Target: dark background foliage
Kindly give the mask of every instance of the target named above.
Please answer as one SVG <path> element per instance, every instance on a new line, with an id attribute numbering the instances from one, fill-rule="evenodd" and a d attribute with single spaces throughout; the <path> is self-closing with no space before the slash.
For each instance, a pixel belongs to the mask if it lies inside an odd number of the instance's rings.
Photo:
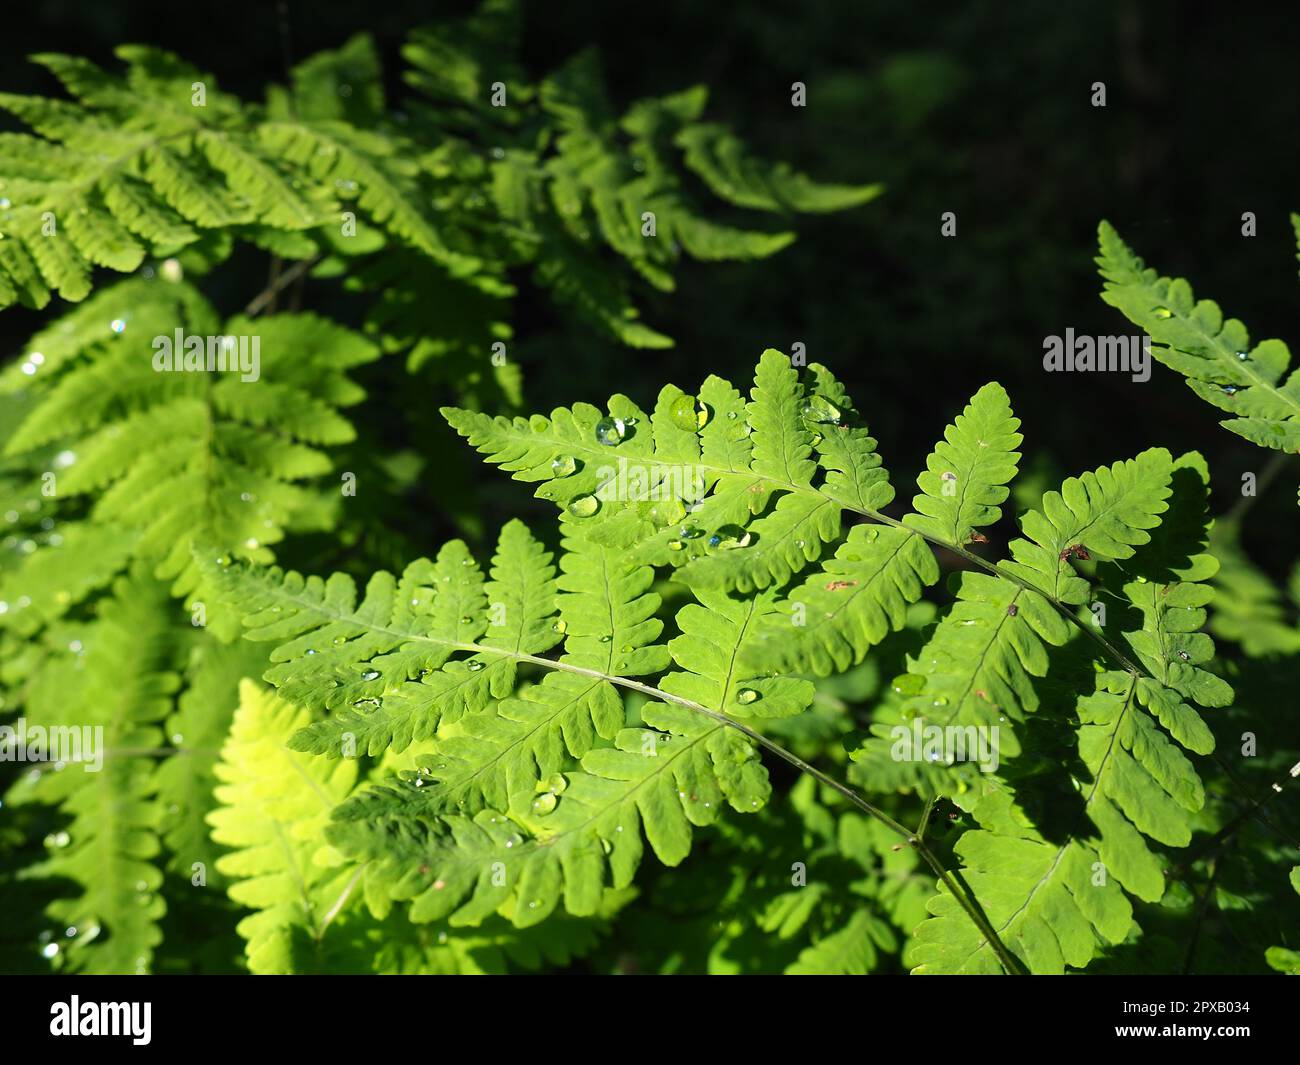
<path id="1" fill-rule="evenodd" d="M 1073 5 L 1044 0 L 1015 3 L 807 2 L 604 4 L 552 0 L 528 5 L 524 59 L 538 78 L 581 47 L 597 45 L 617 104 L 703 82 L 711 91 L 710 117 L 731 123 L 759 152 L 783 158 L 823 180 L 886 183 L 884 198 L 851 212 L 795 220 L 799 242 L 765 263 L 685 265 L 675 295 L 639 294 L 647 322 L 679 340 L 669 352 L 631 352 L 565 323 L 525 284 L 514 314 L 530 409 L 603 398 L 620 389 L 646 405 L 665 379 L 689 388 L 710 371 L 742 381 L 762 348 L 801 342 L 845 380 L 881 443 L 896 484 L 907 485 L 945 421 L 987 379 L 1004 382 L 1025 424 L 1028 461 L 1049 457 L 1063 473 L 1108 462 L 1155 444 L 1203 450 L 1210 459 L 1221 511 L 1238 495 L 1241 473 L 1262 468 L 1262 452 L 1217 427 L 1217 415 L 1160 366 L 1144 385 L 1117 374 L 1044 374 L 1042 338 L 1065 331 L 1128 334 L 1127 322 L 1100 302 L 1093 263 L 1096 223 L 1104 216 L 1163 273 L 1182 275 L 1262 337 L 1295 335 L 1296 260 L 1288 212 L 1300 208 L 1295 118 L 1296 23 L 1286 4 L 1118 0 Z M 469 11 L 472 3 L 330 0 L 249 3 L 41 0 L 6 19 L 6 57 L 60 50 L 111 65 L 113 45 L 134 40 L 171 48 L 217 76 L 222 86 L 254 99 L 292 63 L 364 29 L 374 34 L 385 61 L 391 100 L 401 103 L 399 46 L 408 30 L 438 16 Z M 1250 547 L 1280 573 L 1293 552 L 1285 521 L 1255 520 Z M 260 285 L 261 267 L 221 273 L 209 288 L 227 310 L 238 308 Z M 53 79 L 37 67 L 11 62 L 0 77 L 8 92 L 53 92 Z M 4 351 L 16 351 L 37 317 L 14 309 L 2 318 Z M 808 107 L 790 107 L 790 83 L 808 85 Z M 1241 213 L 1257 213 L 1259 237 L 1241 237 Z M 943 211 L 958 215 L 957 238 L 939 235 Z M 335 310 L 336 295 L 323 283 L 314 289 L 322 309 Z M 1106 82 L 1107 107 L 1091 107 L 1091 85 Z M 1293 510 L 1289 492 L 1278 489 L 1270 504 Z M 428 411 L 449 397 L 429 396 Z"/>

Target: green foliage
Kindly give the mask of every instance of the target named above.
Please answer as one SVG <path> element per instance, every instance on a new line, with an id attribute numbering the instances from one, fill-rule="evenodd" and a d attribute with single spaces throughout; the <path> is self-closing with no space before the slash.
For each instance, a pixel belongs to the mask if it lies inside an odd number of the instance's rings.
<path id="1" fill-rule="evenodd" d="M 637 814 L 664 855 L 686 850 L 687 816 L 664 806 L 669 780 L 694 780 L 740 805 L 767 799 L 754 752 L 716 723 L 704 734 L 685 711 L 663 726 L 684 740 L 672 773 L 632 782 L 610 746 L 632 728 L 611 682 L 571 672 L 524 684 L 516 665 L 564 643 L 563 660 L 575 670 L 658 678 L 671 661 L 649 563 L 626 569 L 617 543 L 574 545 L 557 573 L 551 554 L 520 522 L 508 524 L 487 575 L 460 542 L 355 600 L 350 576 L 302 584 L 303 600 L 262 634 L 320 640 L 318 671 L 295 672 L 296 660 L 234 636 L 253 601 L 223 598 L 226 566 L 251 565 L 265 577 L 278 557 L 331 563 L 351 548 L 354 573 L 414 552 L 387 524 L 408 525 L 425 463 L 448 463 L 455 438 L 426 437 L 428 397 L 507 412 L 522 404 L 523 376 L 513 351 L 513 303 L 529 282 L 606 338 L 641 348 L 672 343 L 638 318 L 638 292 L 672 290 L 680 262 L 770 256 L 793 240 L 791 229 L 739 229 L 747 209 L 778 217 L 865 204 L 879 187 L 821 186 L 781 164 L 761 164 L 705 112 L 702 87 L 614 109 L 593 52 L 577 55 L 536 83 L 521 74 L 515 5 L 491 0 L 475 15 L 414 32 L 403 51 L 408 94 L 390 102 L 374 43 L 364 35 L 303 61 L 259 103 L 222 92 L 214 77 L 155 47 L 122 46 L 113 70 L 61 54 L 34 57 L 59 80 L 68 98 L 0 94 L 0 105 L 23 129 L 0 134 L 0 303 L 55 311 L 0 371 L 0 708 L 6 728 L 103 729 L 104 770 L 84 775 L 66 760 L 1 766 L 0 882 L 24 908 L 0 943 L 21 970 L 491 972 L 569 964 L 591 953 L 631 890 L 599 890 L 576 917 L 558 916 L 526 931 L 510 912 L 455 930 L 444 921 L 413 925 L 378 860 L 365 870 L 320 845 L 330 810 L 368 801 L 442 734 L 459 727 L 458 766 L 498 749 L 499 768 L 450 783 L 477 811 L 591 756 L 590 802 L 621 786 L 628 794 L 629 841 L 616 860 L 626 882 Z M 683 636 L 682 690 L 730 684 L 731 673 Z M 384 437 L 392 399 L 425 453 L 393 449 Z M 296 309 L 307 282 L 340 302 L 339 321 Z M 473 504 L 449 491 L 438 497 L 448 519 L 474 531 Z M 344 739 L 379 761 L 324 771 Z M 426 639 L 431 634 L 491 650 L 473 661 Z M 248 286 L 249 254 L 270 254 L 266 287 Z M 379 671 L 325 695 L 324 680 L 355 667 Z M 242 684 L 265 673 L 282 687 L 283 703 Z M 217 926 L 201 953 L 186 940 Z M 590 834 L 574 831 L 574 855 L 591 846 Z M 236 925 L 247 946 L 242 962 L 232 948 Z M 791 710 L 810 694 L 792 680 Z M 694 438 L 664 422 L 665 440 Z"/>
<path id="2" fill-rule="evenodd" d="M 617 106 L 590 51 L 535 79 L 525 71 L 517 6 L 490 0 L 471 16 L 418 30 L 405 42 L 400 100 L 365 35 L 305 60 L 255 103 L 222 92 L 213 77 L 156 48 L 122 47 L 112 72 L 71 56 L 41 55 L 71 99 L 0 94 L 27 132 L 0 132 L 0 305 L 60 306 L 0 374 L 0 739 L 43 736 L 25 763 L 0 759 L 0 885 L 12 916 L 0 931 L 0 964 L 19 972 L 490 973 L 535 970 L 822 974 L 1294 971 L 1299 902 L 1292 812 L 1278 808 L 1296 760 L 1277 737 L 1277 694 L 1300 684 L 1299 584 L 1282 589 L 1250 554 L 1245 506 L 1214 522 L 1205 458 L 1156 446 L 1062 479 L 1024 443 L 1009 394 L 996 382 L 980 387 L 947 426 L 913 393 L 904 412 L 939 438 L 902 494 L 882 452 L 896 395 L 858 407 L 829 368 L 765 350 L 749 384 L 723 378 L 527 415 L 513 309 L 530 285 L 603 341 L 659 349 L 672 341 L 640 319 L 639 294 L 674 290 L 683 260 L 754 260 L 789 245 L 793 213 L 848 210 L 874 199 L 878 185 L 820 185 L 783 163 L 765 163 L 706 113 L 702 86 Z M 1251 441 L 1295 452 L 1295 379 L 1280 341 L 1258 343 L 1180 282 L 1157 277 L 1102 225 L 1104 297 L 1151 334 L 1156 352 Z M 532 489 L 536 500 L 488 534 L 500 488 L 464 472 L 468 449 Z M 323 293 L 331 315 L 299 310 L 303 285 Z M 776 215 L 778 228 L 740 229 L 752 211 Z M 261 253 L 271 258 L 264 288 L 246 281 Z"/>
<path id="3" fill-rule="evenodd" d="M 1207 403 L 1233 416 L 1222 422 L 1227 429 L 1260 446 L 1294 454 L 1300 451 L 1300 370 L 1286 375 L 1290 362 L 1290 350 L 1282 340 L 1266 339 L 1252 346 L 1245 326 L 1238 319 L 1225 319 L 1213 300 L 1196 300 L 1186 280 L 1161 277 L 1130 250 L 1111 226 L 1104 222 L 1100 226 L 1100 254 L 1097 260 L 1106 283 L 1102 297 L 1152 338 L 1151 353 L 1164 364 L 1184 375 L 1190 388 Z"/>
<path id="4" fill-rule="evenodd" d="M 965 788 L 961 801 L 978 825 L 956 843 L 966 886 L 1019 966 L 1041 973 L 1088 966 L 1104 943 L 1121 944 L 1136 931 L 1130 898 L 1157 903 L 1166 892 L 1158 849 L 1187 846 L 1206 795 L 1188 752 L 1206 756 L 1215 744 L 1197 709 L 1228 705 L 1232 689 L 1205 669 L 1214 647 L 1201 631 L 1216 561 L 1206 553 L 1205 464 L 1196 454 L 1174 459 L 1161 449 L 1070 479 L 1019 520 L 1024 534 L 1001 563 L 964 552 L 975 528 L 996 521 L 1015 468 L 1016 424 L 1002 389 L 988 385 L 954 423 L 918 480 L 917 513 L 897 522 L 869 508 L 850 508 L 873 521 L 840 533 L 838 520 L 802 559 L 772 573 L 764 541 L 790 534 L 772 520 L 792 498 L 810 508 L 847 485 L 840 453 L 870 454 L 861 421 L 827 399 L 829 374 L 815 366 L 804 383 L 782 355 L 765 352 L 748 403 L 716 378 L 699 390 L 722 407 L 665 388 L 651 417 L 618 395 L 604 413 L 584 405 L 524 421 L 449 410 L 446 416 L 484 454 L 557 504 L 562 535 L 558 583 L 550 557 L 517 522 L 504 529 L 488 584 L 462 544 L 448 543 L 435 562 L 415 561 L 399 578 L 377 573 L 360 601 L 351 580 L 209 564 L 226 597 L 248 605 L 248 636 L 276 643 L 269 679 L 297 701 L 332 713 L 291 740 L 292 747 L 339 759 L 431 741 L 418 768 L 340 804 L 327 837 L 366 868 L 367 893 L 411 903 L 411 918 L 471 925 L 496 912 L 528 928 L 560 909 L 584 917 L 635 876 L 647 844 L 666 866 L 678 865 L 726 804 L 742 815 L 765 808 L 771 789 L 754 747 L 766 727 L 809 710 L 815 688 L 786 672 L 844 670 L 905 621 L 907 605 L 939 576 L 930 543 L 958 551 L 984 571 L 962 574 L 954 606 L 941 613 L 898 687 L 909 692 L 909 717 L 1012 734 L 998 752 L 1009 761 Z M 1008 965 L 946 882 L 904 955 L 921 971 L 999 971 Z M 862 914 L 805 962 L 850 970 L 864 968 Z M 668 616 L 650 586 L 656 569 L 692 593 L 671 618 L 678 637 L 658 642 Z M 1049 695 L 1056 731 L 1040 738 L 1038 679 L 1058 671 L 1075 679 Z M 1042 822 L 1036 810 L 1071 794 L 1068 828 Z M 880 496 L 883 471 L 876 459 L 848 487 Z M 1113 618 L 1101 635 L 1087 606 L 1096 596 L 1109 600 Z M 682 457 L 699 466 L 705 491 L 670 472 Z M 601 465 L 640 468 L 611 490 Z M 1042 780 L 1041 759 L 1068 767 L 1069 779 Z M 722 461 L 709 435 L 736 444 Z M 741 575 L 729 560 L 740 557 L 759 567 Z M 538 653 L 563 639 L 559 658 Z M 825 435 L 844 447 L 818 449 Z M 647 697 L 633 704 L 618 689 Z"/>

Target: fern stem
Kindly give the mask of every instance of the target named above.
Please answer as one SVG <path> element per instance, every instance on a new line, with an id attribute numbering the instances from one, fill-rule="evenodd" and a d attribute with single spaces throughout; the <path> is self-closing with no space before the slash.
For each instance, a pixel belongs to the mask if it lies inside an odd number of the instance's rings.
<path id="1" fill-rule="evenodd" d="M 944 548 L 992 575 L 1040 596 L 1053 606 L 1064 618 L 1095 641 L 1127 672 L 1138 677 L 1149 675 L 1145 670 L 1130 659 L 1092 626 L 1082 621 L 1068 606 L 1017 577 L 1002 570 L 997 565 L 986 560 L 960 546 L 912 528 L 901 521 L 877 511 L 846 508 L 880 523 L 890 525 L 923 538 L 932 545 Z"/>
<path id="2" fill-rule="evenodd" d="M 307 259 L 300 260 L 286 270 L 280 271 L 270 280 L 265 288 L 245 306 L 243 314 L 250 317 L 258 315 L 273 302 L 278 293 L 302 277 L 319 262 L 321 256 L 317 255 Z"/>
<path id="3" fill-rule="evenodd" d="M 332 922 L 345 905 L 360 879 L 366 867 L 363 863 L 357 869 L 333 904 L 323 917 L 319 926 L 314 933 L 314 938 L 318 943 L 322 940 L 327 929 Z"/>
<path id="4" fill-rule="evenodd" d="M 649 684 L 548 658 L 470 643 L 458 643 L 453 645 L 458 650 L 502 655 L 545 668 L 572 673 L 600 680 L 644 694 L 659 701 L 670 702 L 699 713 L 727 727 L 733 728 L 797 769 L 809 775 L 900 836 L 916 851 L 962 907 L 995 952 L 1009 975 L 1023 975 L 1023 968 L 1000 939 L 988 919 L 975 901 L 961 886 L 921 837 L 864 798 L 854 790 L 747 725 L 694 701 L 665 692 Z"/>
<path id="5" fill-rule="evenodd" d="M 930 797 L 927 801 L 923 811 L 922 817 L 916 830 L 915 835 L 918 840 L 923 840 L 936 804 L 940 796 L 936 794 Z"/>

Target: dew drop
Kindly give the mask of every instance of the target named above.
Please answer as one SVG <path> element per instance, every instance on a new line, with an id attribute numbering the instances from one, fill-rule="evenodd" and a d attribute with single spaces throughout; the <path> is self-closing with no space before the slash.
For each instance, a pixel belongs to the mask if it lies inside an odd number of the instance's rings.
<path id="1" fill-rule="evenodd" d="M 49 943 L 41 949 L 42 956 L 48 959 L 53 959 L 59 952 L 60 948 L 58 944 L 54 943 Z"/>
<path id="2" fill-rule="evenodd" d="M 1153 309 L 1153 313 L 1156 318 L 1163 319 L 1168 319 L 1173 317 L 1173 312 L 1166 307 L 1160 306 Z"/>
<path id="3" fill-rule="evenodd" d="M 567 630 L 567 623 L 562 619 L 554 622 L 551 627 L 553 632 L 560 634 L 564 634 Z"/>
<path id="4" fill-rule="evenodd" d="M 759 697 L 759 693 L 753 689 L 744 688 L 739 690 L 736 697 L 736 701 L 741 704 L 750 704 L 756 701 Z"/>
<path id="5" fill-rule="evenodd" d="M 380 672 L 373 669 L 368 669 L 361 673 L 362 680 L 371 681 L 379 678 Z"/>
<path id="6" fill-rule="evenodd" d="M 561 794 L 567 787 L 568 781 L 564 774 L 556 772 L 547 777 L 537 783 L 535 790 L 539 792 L 549 792 L 555 794 Z"/>
<path id="7" fill-rule="evenodd" d="M 921 692 L 925 685 L 925 678 L 919 675 L 910 673 L 906 673 L 895 677 L 891 682 L 892 691 L 901 695 L 915 695 Z"/>
<path id="8" fill-rule="evenodd" d="M 813 395 L 808 398 L 803 405 L 801 413 L 806 420 L 816 423 L 824 423 L 839 424 L 842 418 L 842 412 L 833 404 L 820 395 Z"/>
<path id="9" fill-rule="evenodd" d="M 715 536 L 710 538 L 710 545 L 725 550 L 732 550 L 749 546 L 752 538 L 751 534 L 738 525 L 723 525 Z"/>
<path id="10" fill-rule="evenodd" d="M 1239 351 L 1235 353 L 1239 361 L 1246 361 L 1249 357 L 1249 353 L 1245 351 Z"/>
<path id="11" fill-rule="evenodd" d="M 606 446 L 615 446 L 625 438 L 627 424 L 622 418 L 606 417 L 601 419 L 596 423 L 595 434 L 597 442 Z"/>
<path id="12" fill-rule="evenodd" d="M 674 425 L 683 430 L 690 432 L 694 432 L 706 425 L 708 418 L 708 412 L 705 405 L 689 395 L 684 395 L 677 398 L 670 407 L 669 416 Z"/>
<path id="13" fill-rule="evenodd" d="M 119 334 L 123 333 L 126 327 L 125 319 L 118 318 L 113 320 L 110 324 L 111 331 L 115 334 Z"/>
<path id="14" fill-rule="evenodd" d="M 532 811 L 539 816 L 544 816 L 550 813 L 555 809 L 558 802 L 556 795 L 548 791 L 537 796 L 533 801 L 531 805 Z"/>
<path id="15" fill-rule="evenodd" d="M 680 551 L 685 547 L 681 540 L 670 540 L 667 544 L 668 549 L 672 551 Z"/>
<path id="16" fill-rule="evenodd" d="M 570 455 L 565 455 L 556 458 L 551 462 L 551 466 L 554 476 L 558 478 L 566 477 L 574 473 L 576 468 L 576 463 L 574 457 Z"/>
<path id="17" fill-rule="evenodd" d="M 475 659 L 467 662 L 467 669 L 471 672 L 476 672 L 480 671 L 484 668 L 484 664 L 481 660 Z"/>
<path id="18" fill-rule="evenodd" d="M 568 506 L 568 512 L 577 517 L 589 517 L 595 514 L 599 508 L 599 503 L 595 496 L 587 495 L 573 500 Z"/>

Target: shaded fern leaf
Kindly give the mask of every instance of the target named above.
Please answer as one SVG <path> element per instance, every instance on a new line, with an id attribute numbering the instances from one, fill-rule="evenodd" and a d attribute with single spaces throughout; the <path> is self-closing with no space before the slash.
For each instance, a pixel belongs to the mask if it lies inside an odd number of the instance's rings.
<path id="1" fill-rule="evenodd" d="M 138 571 L 115 582 L 112 597 L 101 601 L 98 619 L 79 629 L 73 656 L 55 656 L 33 677 L 24 709 L 29 726 L 40 726 L 72 746 L 66 762 L 42 761 L 23 775 L 5 796 L 6 804 L 57 803 L 71 819 L 48 840 L 52 853 L 31 872 L 52 884 L 71 883 L 73 894 L 50 902 L 46 912 L 61 932 L 57 952 L 68 971 L 109 974 L 147 973 L 162 935 L 158 926 L 166 908 L 160 893 L 164 875 L 159 867 L 161 814 L 157 798 L 158 778 L 155 760 L 163 741 L 162 727 L 177 688 L 176 651 L 165 588 Z"/>
<path id="2" fill-rule="evenodd" d="M 301 483 L 331 471 L 324 448 L 352 441 L 355 430 L 339 410 L 359 402 L 365 393 L 348 378 L 349 371 L 376 358 L 375 348 L 354 333 L 312 315 L 279 315 L 256 320 L 235 317 L 219 329 L 213 309 L 189 286 L 127 282 L 96 297 L 96 308 L 115 308 L 114 326 L 74 313 L 57 362 L 42 366 L 44 394 L 6 446 L 10 455 L 57 444 L 70 459 L 57 479 L 61 495 L 95 495 L 92 521 L 138 532 L 133 551 L 157 562 L 160 577 L 176 578 L 179 591 L 192 591 L 197 578 L 191 563 L 191 546 L 199 542 L 236 556 L 266 562 L 272 558 L 267 545 L 277 542 L 291 525 L 316 526 L 322 521 L 320 500 Z M 173 346 L 174 363 L 163 363 L 158 337 Z M 185 334 L 185 344 L 173 343 L 177 327 Z"/>

